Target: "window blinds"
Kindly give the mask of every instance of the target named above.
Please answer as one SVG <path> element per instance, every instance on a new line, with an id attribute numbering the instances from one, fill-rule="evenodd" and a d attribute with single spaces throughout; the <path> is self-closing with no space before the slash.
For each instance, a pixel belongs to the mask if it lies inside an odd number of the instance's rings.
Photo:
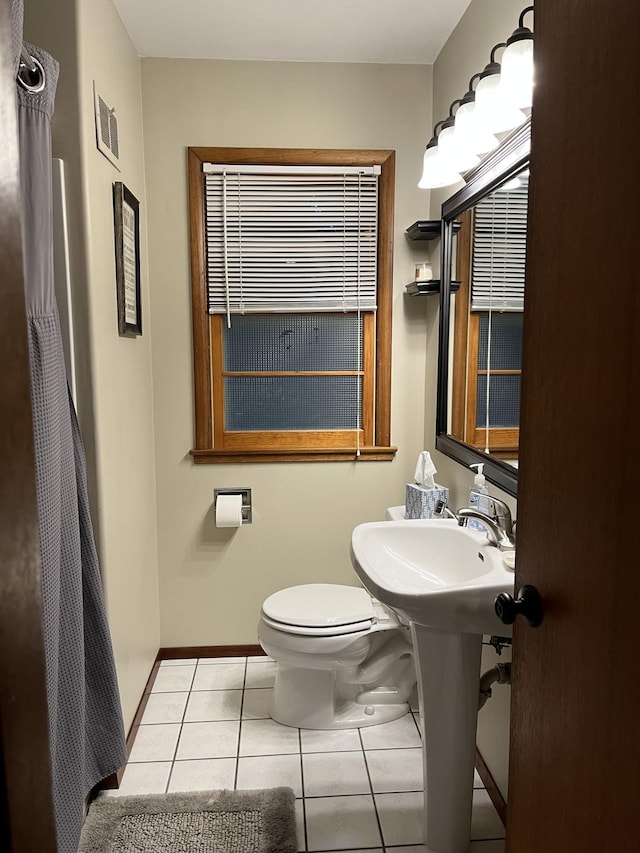
<path id="1" fill-rule="evenodd" d="M 495 310 L 502 311 L 523 311 L 524 302 L 528 187 L 527 180 L 521 177 L 522 185 L 513 189 L 499 189 L 476 205 L 474 214 L 471 299 L 471 309 L 477 311 Z"/>
<path id="2" fill-rule="evenodd" d="M 295 312 L 370 310 L 376 307 L 378 196 L 378 175 L 381 168 L 233 166 L 204 164 L 208 313 Z"/>

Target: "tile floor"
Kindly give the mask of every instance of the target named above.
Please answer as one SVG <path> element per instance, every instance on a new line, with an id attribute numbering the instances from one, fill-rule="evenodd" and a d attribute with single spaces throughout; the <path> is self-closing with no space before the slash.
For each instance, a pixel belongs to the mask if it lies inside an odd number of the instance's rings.
<path id="1" fill-rule="evenodd" d="M 265 656 L 166 661 L 161 664 L 119 789 L 107 795 L 228 788 L 237 789 L 284 785 L 292 787 L 296 795 L 299 851 L 420 853 L 421 838 L 422 779 L 420 737 L 416 713 L 387 724 L 344 731 L 327 732 L 290 728 L 275 723 L 267 715 L 275 674 L 275 663 Z M 504 828 L 476 773 L 470 853 L 504 853 Z"/>

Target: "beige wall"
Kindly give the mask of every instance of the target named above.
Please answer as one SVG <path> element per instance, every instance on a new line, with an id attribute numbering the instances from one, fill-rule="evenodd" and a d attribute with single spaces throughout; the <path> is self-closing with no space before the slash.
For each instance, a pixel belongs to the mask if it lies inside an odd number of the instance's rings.
<path id="1" fill-rule="evenodd" d="M 425 194 L 416 188 L 424 140 L 431 122 L 431 67 L 419 66 L 318 64 L 144 59 L 142 63 L 144 126 L 153 328 L 153 360 L 162 645 L 255 643 L 258 614 L 264 597 L 281 587 L 310 582 L 358 583 L 349 560 L 350 533 L 358 522 L 382 518 L 386 506 L 404 501 L 404 482 L 413 472 L 416 455 L 422 449 L 426 347 L 425 300 L 405 298 L 404 287 L 412 278 L 414 260 L 426 258 L 425 246 L 410 246 L 403 236 L 404 228 L 427 213 Z M 218 465 L 194 466 L 188 453 L 193 445 L 193 402 L 186 165 L 186 146 L 226 146 L 360 148 L 396 149 L 397 157 L 395 236 L 392 408 L 392 443 L 399 447 L 395 462 Z M 254 523 L 233 532 L 215 529 L 212 511 L 213 488 L 244 485 L 253 489 Z"/>
<path id="2" fill-rule="evenodd" d="M 79 377 L 79 412 L 89 460 L 92 500 L 104 586 L 126 727 L 131 723 L 159 645 L 156 519 L 151 363 L 151 336 L 147 262 L 140 75 L 139 59 L 110 0 L 62 0 L 53 11 L 45 0 L 27 0 L 27 36 L 53 53 L 60 62 L 59 112 L 53 124 L 54 153 L 66 160 L 72 248 L 72 271 Z M 118 337 L 115 291 L 112 182 L 121 179 L 141 202 L 142 309 L 144 336 L 130 340 Z M 121 154 L 120 173 L 96 150 L 93 111 L 93 79 L 98 82 L 106 100 L 117 109 Z"/>
<path id="3" fill-rule="evenodd" d="M 519 13 L 524 6 L 514 6 L 512 0 L 473 0 L 466 12 L 438 56 L 433 68 L 433 110 L 434 122 L 447 116 L 451 101 L 465 95 L 471 77 L 488 63 L 491 50 L 494 45 L 505 40 L 517 26 Z M 497 685 L 493 690 L 493 696 L 479 714 L 477 741 L 479 749 L 488 765 L 503 795 L 507 794 L 510 703 L 510 688 Z M 437 331 L 439 317 L 437 304 L 429 304 L 426 386 L 427 415 L 425 421 L 425 445 L 433 449 L 435 439 L 435 423 L 427 411 L 435 406 L 436 393 Z M 473 473 L 437 451 L 433 456 L 441 481 L 450 487 L 452 506 L 461 506 L 467 504 L 469 488 L 472 484 Z M 431 216 L 439 219 L 441 203 L 459 188 L 462 184 L 431 192 Z M 499 659 L 491 648 L 485 648 L 482 662 L 483 670 L 493 667 L 496 663 L 510 660 L 510 650 L 505 651 Z M 516 501 L 495 487 L 490 486 L 491 493 L 509 503 L 515 515 Z M 499 61 L 501 54 L 500 50 L 496 57 Z"/>

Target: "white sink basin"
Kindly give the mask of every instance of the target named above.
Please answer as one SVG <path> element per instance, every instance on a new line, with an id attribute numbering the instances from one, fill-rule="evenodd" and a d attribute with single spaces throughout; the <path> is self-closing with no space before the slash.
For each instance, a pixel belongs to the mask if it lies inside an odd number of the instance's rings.
<path id="1" fill-rule="evenodd" d="M 494 612 L 494 599 L 499 592 L 514 592 L 514 574 L 504 567 L 502 552 L 488 543 L 486 536 L 460 527 L 454 519 L 406 520 L 365 523 L 355 528 L 352 535 L 351 556 L 354 568 L 366 589 L 408 621 L 417 658 L 418 689 L 423 735 L 422 745 L 425 782 L 424 837 L 426 853 L 468 853 L 470 841 L 475 748 L 482 642 L 482 634 L 511 635 L 511 629 L 500 622 Z"/>
<path id="2" fill-rule="evenodd" d="M 494 545 L 489 545 L 485 536 L 460 527 L 454 519 L 431 519 L 366 523 L 355 527 L 352 536 L 351 551 L 352 563 L 363 584 L 373 596 L 402 614 L 410 622 L 440 631 L 511 636 L 511 628 L 498 620 L 494 610 L 494 600 L 499 592 L 514 592 L 514 574 L 504 567 L 502 554 Z"/>

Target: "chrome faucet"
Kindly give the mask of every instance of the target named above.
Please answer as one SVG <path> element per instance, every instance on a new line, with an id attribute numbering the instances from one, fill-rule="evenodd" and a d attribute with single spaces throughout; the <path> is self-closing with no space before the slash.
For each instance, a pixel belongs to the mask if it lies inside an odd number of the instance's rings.
<path id="1" fill-rule="evenodd" d="M 469 518 L 474 518 L 482 522 L 486 527 L 489 541 L 502 551 L 515 550 L 515 538 L 514 525 L 509 507 L 502 501 L 488 495 L 478 495 L 477 507 L 463 507 L 455 513 L 459 525 L 464 526 Z"/>

